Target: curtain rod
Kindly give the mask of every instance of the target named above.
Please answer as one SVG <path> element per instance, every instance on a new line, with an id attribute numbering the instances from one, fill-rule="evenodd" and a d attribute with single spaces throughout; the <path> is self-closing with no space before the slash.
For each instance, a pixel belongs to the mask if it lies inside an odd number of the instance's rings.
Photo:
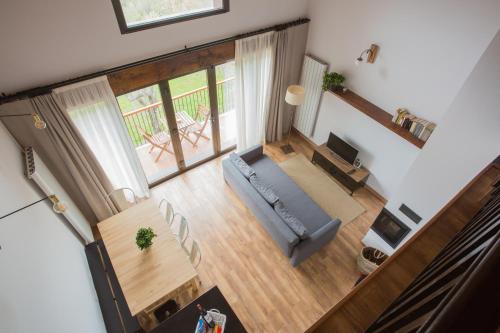
<path id="1" fill-rule="evenodd" d="M 157 56 L 119 66 L 74 78 L 43 86 L 30 89 L 7 95 L 3 94 L 0 98 L 0 105 L 6 103 L 49 93 L 54 89 L 67 85 L 111 74 L 129 68 L 164 59 L 199 50 L 224 43 L 230 42 L 268 32 L 284 30 L 290 27 L 301 25 L 310 22 L 310 18 L 299 18 L 299 19 L 249 32 L 240 34 L 230 37 L 190 47 L 186 47 L 183 49 L 171 52 Z"/>

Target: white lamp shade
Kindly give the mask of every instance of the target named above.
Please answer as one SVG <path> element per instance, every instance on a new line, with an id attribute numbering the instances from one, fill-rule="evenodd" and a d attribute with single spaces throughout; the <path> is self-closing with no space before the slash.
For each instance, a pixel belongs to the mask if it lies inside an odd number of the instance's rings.
<path id="1" fill-rule="evenodd" d="M 286 93 L 285 100 L 288 104 L 296 106 L 301 105 L 304 101 L 305 95 L 305 91 L 303 87 L 298 85 L 293 85 L 289 86 Z"/>

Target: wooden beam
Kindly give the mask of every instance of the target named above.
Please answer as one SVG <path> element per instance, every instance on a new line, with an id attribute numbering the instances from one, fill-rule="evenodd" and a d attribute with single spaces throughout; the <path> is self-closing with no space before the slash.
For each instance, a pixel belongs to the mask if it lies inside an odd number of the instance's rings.
<path id="1" fill-rule="evenodd" d="M 216 65 L 224 63 L 234 59 L 235 53 L 235 42 L 231 41 L 225 43 L 216 45 L 203 49 L 148 63 L 143 64 L 133 67 L 124 69 L 108 75 L 108 79 L 113 92 L 117 96 L 142 88 L 155 84 L 163 80 L 170 79 L 187 74 Z"/>

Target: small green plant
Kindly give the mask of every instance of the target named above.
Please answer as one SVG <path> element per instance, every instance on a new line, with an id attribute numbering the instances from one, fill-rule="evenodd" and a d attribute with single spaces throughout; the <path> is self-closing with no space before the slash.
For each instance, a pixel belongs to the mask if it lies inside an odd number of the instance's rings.
<path id="1" fill-rule="evenodd" d="M 136 243 L 139 248 L 139 249 L 143 250 L 148 248 L 153 244 L 152 239 L 157 236 L 154 232 L 152 228 L 148 227 L 149 228 L 140 228 L 137 233 L 136 238 Z"/>
<path id="2" fill-rule="evenodd" d="M 322 87 L 324 91 L 331 89 L 338 90 L 342 88 L 343 87 L 342 85 L 345 80 L 344 76 L 338 73 L 334 72 L 329 73 L 325 71 L 323 79 L 323 83 Z"/>

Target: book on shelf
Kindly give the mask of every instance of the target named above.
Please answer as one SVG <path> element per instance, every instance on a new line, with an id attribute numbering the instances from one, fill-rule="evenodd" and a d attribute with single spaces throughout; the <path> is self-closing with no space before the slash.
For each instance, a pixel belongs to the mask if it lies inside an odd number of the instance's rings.
<path id="1" fill-rule="evenodd" d="M 399 107 L 396 112 L 392 118 L 392 122 L 398 125 L 407 130 L 414 136 L 424 141 L 425 141 L 429 138 L 436 126 L 435 124 L 431 122 L 415 116 L 410 113 L 405 109 Z"/>

